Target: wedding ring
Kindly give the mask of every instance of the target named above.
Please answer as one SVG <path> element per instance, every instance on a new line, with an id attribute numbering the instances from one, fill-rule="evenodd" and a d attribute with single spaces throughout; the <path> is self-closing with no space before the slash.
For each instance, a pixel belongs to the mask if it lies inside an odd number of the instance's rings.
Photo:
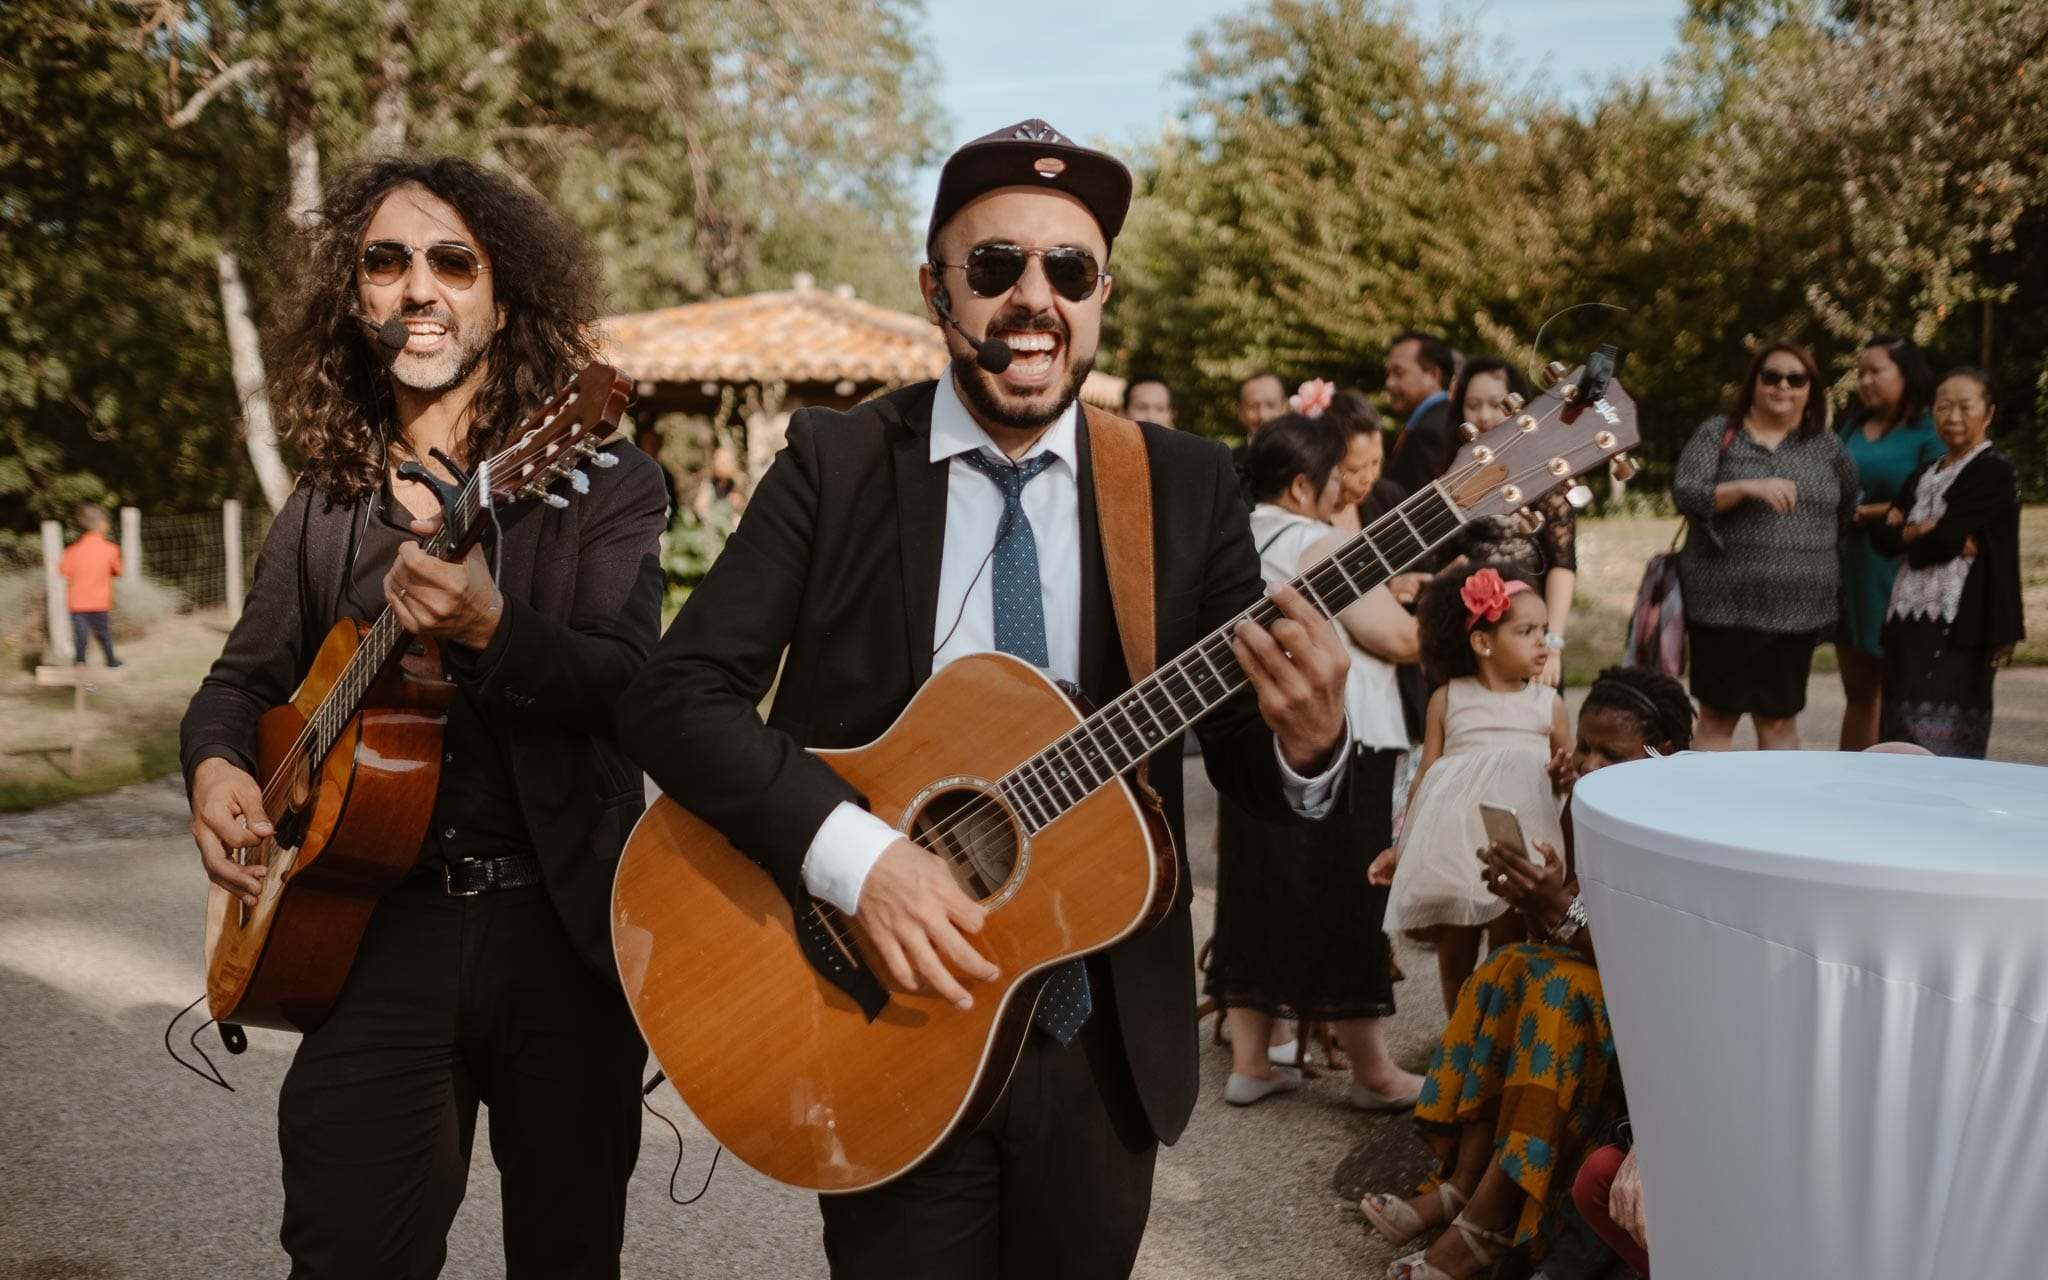
<path id="1" fill-rule="evenodd" d="M 408 593 L 408 588 L 401 587 L 400 591 L 398 593 L 398 599 L 401 600 L 405 599 Z"/>

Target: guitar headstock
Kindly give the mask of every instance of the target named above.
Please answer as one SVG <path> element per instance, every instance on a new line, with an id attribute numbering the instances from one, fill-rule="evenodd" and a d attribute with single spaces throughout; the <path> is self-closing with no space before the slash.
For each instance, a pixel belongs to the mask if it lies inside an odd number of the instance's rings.
<path id="1" fill-rule="evenodd" d="M 599 446 L 614 433 L 634 387 L 630 379 L 609 365 L 594 363 L 584 368 L 573 381 L 516 428 L 511 443 L 476 470 L 484 505 L 503 506 L 537 497 L 552 506 L 567 506 L 567 498 L 549 490 L 564 479 L 578 492 L 588 491 L 588 479 L 582 468 L 587 463 L 602 468 L 615 465 L 616 457 L 599 452 Z"/>
<path id="2" fill-rule="evenodd" d="M 1636 404 L 1613 375 L 1614 359 L 1611 349 L 1602 348 L 1583 365 L 1564 374 L 1550 389 L 1524 405 L 1510 397 L 1510 417 L 1482 434 L 1461 423 L 1464 443 L 1439 483 L 1464 519 L 1512 515 L 1606 460 L 1614 460 L 1617 475 L 1626 480 L 1636 465 L 1622 455 L 1641 441 Z"/>

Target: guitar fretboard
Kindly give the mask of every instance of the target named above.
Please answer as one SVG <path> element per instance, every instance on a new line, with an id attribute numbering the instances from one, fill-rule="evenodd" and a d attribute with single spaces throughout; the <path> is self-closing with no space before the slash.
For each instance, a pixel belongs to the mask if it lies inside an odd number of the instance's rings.
<path id="1" fill-rule="evenodd" d="M 997 781 L 997 789 L 1030 832 L 1041 830 L 1095 791 L 1123 775 L 1249 683 L 1231 648 L 1231 638 L 1240 621 L 1269 625 L 1281 615 L 1272 600 L 1265 597 L 1096 712 L 1093 716 Z M 1464 523 L 1457 507 L 1438 483 L 1416 494 L 1291 581 L 1325 617 L 1334 617 L 1362 596 L 1420 561 L 1429 551 L 1447 539 Z"/>

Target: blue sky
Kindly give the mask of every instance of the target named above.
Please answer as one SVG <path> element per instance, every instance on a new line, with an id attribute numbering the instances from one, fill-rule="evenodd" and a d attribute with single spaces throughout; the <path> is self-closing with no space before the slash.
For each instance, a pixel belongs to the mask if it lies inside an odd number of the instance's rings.
<path id="1" fill-rule="evenodd" d="M 1041 0 L 1028 6 L 972 0 L 927 0 L 926 27 L 940 70 L 939 99 L 952 127 L 947 148 L 1028 116 L 1041 116 L 1078 141 L 1118 146 L 1154 135 L 1183 103 L 1184 93 L 1173 79 L 1188 63 L 1188 38 L 1224 16 L 1248 11 L 1249 0 Z M 1684 0 L 1419 0 L 1407 6 L 1425 31 L 1448 21 L 1479 24 L 1500 40 L 1498 71 L 1521 81 L 1540 65 L 1566 100 L 1584 97 L 1608 79 L 1651 73 L 1677 45 Z M 936 169 L 921 175 L 916 200 L 927 208 L 936 184 Z"/>

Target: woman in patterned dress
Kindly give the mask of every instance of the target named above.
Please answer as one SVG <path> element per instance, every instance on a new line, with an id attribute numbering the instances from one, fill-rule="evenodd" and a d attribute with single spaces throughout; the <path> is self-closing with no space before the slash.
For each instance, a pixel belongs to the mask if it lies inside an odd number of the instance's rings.
<path id="1" fill-rule="evenodd" d="M 1481 964 L 1466 983 L 1428 1069 L 1415 1116 L 1423 1138 L 1437 1154 L 1436 1166 L 1416 1197 L 1369 1193 L 1359 1207 L 1374 1228 L 1398 1245 L 1450 1224 L 1432 1247 L 1394 1263 L 1395 1280 L 1441 1280 L 1476 1275 L 1506 1248 L 1527 1245 L 1540 1256 L 1571 1193 L 1575 1166 L 1621 1112 L 1621 1084 L 1593 946 L 1577 897 L 1567 814 L 1565 856 L 1538 842 L 1543 868 L 1498 844 L 1480 853 L 1487 886 L 1524 914 L 1533 941 L 1504 946 Z M 1578 777 L 1611 763 L 1686 750 L 1692 741 L 1693 707 L 1676 679 L 1639 668 L 1608 668 L 1595 680 L 1580 711 L 1575 749 L 1555 765 L 1559 787 L 1567 791 Z"/>
<path id="2" fill-rule="evenodd" d="M 1958 369 L 1945 376 L 1935 395 L 1935 421 L 1946 456 L 1915 471 L 1901 487 L 1883 525 L 1873 531 L 1873 544 L 1906 560 L 1894 583 L 1884 635 L 1886 650 L 1881 732 L 1887 740 L 1910 741 L 1943 756 L 1984 758 L 1991 732 L 1993 674 L 2024 635 L 2019 568 L 2020 489 L 2016 467 L 1987 439 L 1997 400 L 1986 375 L 1974 369 Z"/>

